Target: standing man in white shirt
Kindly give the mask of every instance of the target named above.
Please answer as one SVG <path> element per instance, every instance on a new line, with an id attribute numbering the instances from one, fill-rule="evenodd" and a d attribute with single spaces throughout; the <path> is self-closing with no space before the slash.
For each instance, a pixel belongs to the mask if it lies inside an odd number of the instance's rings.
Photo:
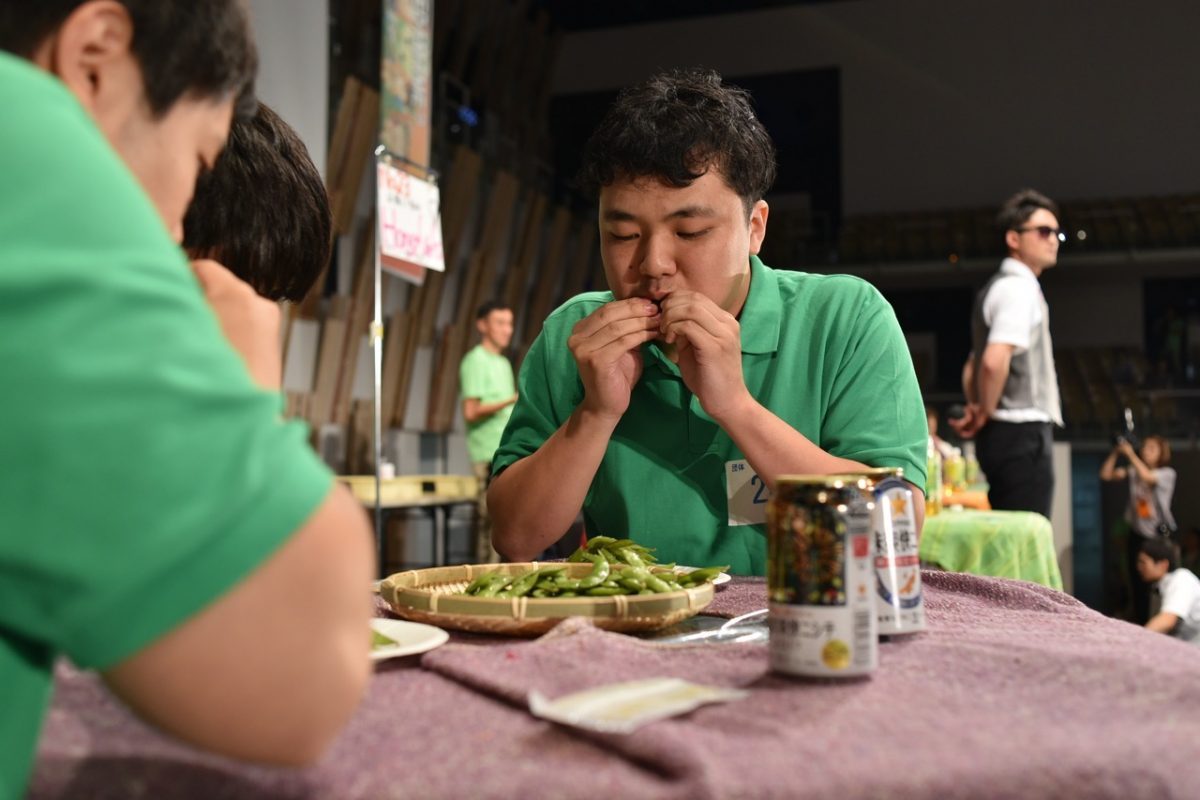
<path id="1" fill-rule="evenodd" d="M 1150 630 L 1174 636 L 1190 644 L 1200 646 L 1200 579 L 1189 570 L 1178 566 L 1178 553 L 1173 543 L 1163 538 L 1143 540 L 1137 562 L 1137 568 L 1144 582 L 1154 583 L 1161 597 L 1159 610 L 1144 626 Z"/>
<path id="2" fill-rule="evenodd" d="M 1008 253 L 997 272 L 978 294 L 972 318 L 972 352 L 963 369 L 963 386 L 967 401 L 965 417 L 950 423 L 965 438 L 977 437 L 977 457 L 989 483 L 989 502 L 994 509 L 1035 511 L 1049 518 L 1053 493 L 1052 426 L 1063 424 L 1049 325 L 1049 311 L 1038 281 L 1042 273 L 1056 264 L 1059 246 L 1065 239 L 1058 222 L 1058 208 L 1052 200 L 1028 188 L 1008 198 L 998 214 L 998 227 L 1003 231 Z"/>

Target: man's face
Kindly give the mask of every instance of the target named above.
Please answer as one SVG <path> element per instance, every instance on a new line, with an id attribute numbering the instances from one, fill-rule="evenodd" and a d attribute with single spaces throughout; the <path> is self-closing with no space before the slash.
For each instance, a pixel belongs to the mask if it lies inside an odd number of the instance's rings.
<path id="1" fill-rule="evenodd" d="M 1060 242 L 1058 237 L 1059 223 L 1054 214 L 1047 210 L 1038 208 L 1018 230 L 1008 232 L 1007 241 L 1016 258 L 1038 273 L 1056 264 Z"/>
<path id="2" fill-rule="evenodd" d="M 740 312 L 749 288 L 749 255 L 758 253 L 765 233 L 768 209 L 765 201 L 757 201 L 748 220 L 742 200 L 726 183 L 714 167 L 683 189 L 668 186 L 653 177 L 618 181 L 601 189 L 599 218 L 602 257 L 609 286 L 617 299 L 641 296 L 657 302 L 680 289 L 696 291 L 734 315 Z"/>
<path id="3" fill-rule="evenodd" d="M 1161 579 L 1168 571 L 1169 563 L 1167 560 L 1155 561 L 1145 552 L 1140 552 L 1137 557 L 1136 566 L 1138 572 L 1144 581 L 1149 582 L 1155 582 Z"/>
<path id="4" fill-rule="evenodd" d="M 507 348 L 512 340 L 514 324 L 514 316 L 512 311 L 508 309 L 497 309 L 490 312 L 485 318 L 478 320 L 477 325 L 484 339 L 488 341 L 498 350 L 503 350 Z"/>
<path id="5" fill-rule="evenodd" d="M 229 134 L 233 111 L 233 99 L 221 101 L 186 96 L 174 104 L 162 118 L 153 118 L 144 102 L 105 132 L 111 143 L 149 195 L 176 242 L 182 241 L 184 216 L 193 195 L 197 179 L 202 170 L 211 169 Z"/>

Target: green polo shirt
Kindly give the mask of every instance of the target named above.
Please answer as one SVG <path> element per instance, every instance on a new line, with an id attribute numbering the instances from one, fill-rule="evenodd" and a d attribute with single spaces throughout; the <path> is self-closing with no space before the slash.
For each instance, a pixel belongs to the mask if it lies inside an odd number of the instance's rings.
<path id="1" fill-rule="evenodd" d="M 901 467 L 915 485 L 924 486 L 927 427 L 922 400 L 906 343 L 891 307 L 871 285 L 857 278 L 772 270 L 751 256 L 751 286 L 740 318 L 744 380 L 756 400 L 827 452 L 873 466 Z M 632 538 L 656 549 L 660 560 L 692 565 L 730 564 L 736 574 L 763 575 L 766 567 L 765 521 L 741 523 L 762 514 L 768 494 L 728 435 L 703 410 L 656 343 L 644 346 L 645 368 L 586 495 L 583 511 L 588 534 Z M 520 396 L 493 462 L 495 473 L 534 451 L 564 423 L 583 398 L 583 388 L 567 340 L 576 322 L 614 299 L 610 292 L 591 292 L 574 297 L 549 316 L 520 369 Z M 738 486 L 731 506 L 729 485 Z"/>
<path id="2" fill-rule="evenodd" d="M 465 355 L 460 365 L 460 387 L 463 398 L 476 398 L 482 403 L 492 403 L 511 398 L 516 391 L 512 365 L 508 358 L 501 354 L 490 352 L 481 344 L 476 346 Z M 512 405 L 508 405 L 487 417 L 466 425 L 468 450 L 472 462 L 490 462 L 500 443 L 502 434 L 513 410 Z"/>
<path id="3" fill-rule="evenodd" d="M 332 476 L 308 447 L 304 427 L 278 418 L 278 394 L 259 389 L 221 331 L 181 250 L 174 244 L 150 200 L 77 101 L 60 82 L 24 61 L 0 55 L 0 255 L 0 644 L 0 798 L 21 797 L 51 687 L 54 661 L 63 654 L 84 668 L 106 669 L 130 657 L 211 603 L 268 558 L 315 510 L 332 486 Z"/>

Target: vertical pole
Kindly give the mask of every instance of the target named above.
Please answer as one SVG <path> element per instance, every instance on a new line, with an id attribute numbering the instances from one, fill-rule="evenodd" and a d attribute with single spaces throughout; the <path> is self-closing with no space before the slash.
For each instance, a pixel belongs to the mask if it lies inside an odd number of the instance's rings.
<path id="1" fill-rule="evenodd" d="M 373 355 L 373 421 L 374 443 L 375 499 L 374 517 L 380 570 L 385 572 L 386 534 L 382 522 L 381 493 L 382 433 L 382 397 L 381 386 L 383 334 L 381 284 L 381 258 L 378 213 L 375 217 L 374 255 L 373 262 L 374 304 L 373 319 L 371 327 L 371 340 Z"/>

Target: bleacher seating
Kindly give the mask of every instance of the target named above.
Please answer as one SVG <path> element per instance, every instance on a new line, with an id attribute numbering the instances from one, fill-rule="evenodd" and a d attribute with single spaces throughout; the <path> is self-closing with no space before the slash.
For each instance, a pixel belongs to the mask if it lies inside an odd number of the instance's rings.
<path id="1" fill-rule="evenodd" d="M 837 234 L 820 226 L 789 226 L 771 233 L 789 239 L 785 246 L 789 253 L 804 253 L 810 264 L 846 264 L 927 261 L 958 262 L 966 258 L 994 257 L 1002 253 L 1002 242 L 994 224 L 996 208 L 974 208 L 850 216 L 844 219 Z M 1091 253 L 1200 246 L 1200 194 L 1071 201 L 1060 204 L 1063 230 L 1069 235 L 1065 247 L 1070 251 Z"/>
<path id="2" fill-rule="evenodd" d="M 1135 348 L 1090 347 L 1055 350 L 1055 358 L 1068 438 L 1105 438 L 1120 430 L 1125 408 L 1131 408 L 1139 431 L 1157 433 L 1171 437 L 1191 437 L 1200 432 L 1200 415 L 1195 413 L 1200 404 L 1200 389 L 1163 385 L 1156 377 L 1144 354 Z"/>

